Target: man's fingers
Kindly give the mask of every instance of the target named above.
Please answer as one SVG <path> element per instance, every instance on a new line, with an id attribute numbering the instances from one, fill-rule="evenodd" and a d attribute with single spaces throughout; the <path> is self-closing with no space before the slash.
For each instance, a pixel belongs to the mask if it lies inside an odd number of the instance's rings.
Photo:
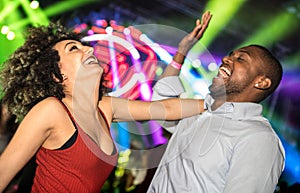
<path id="1" fill-rule="evenodd" d="M 199 39 L 203 36 L 204 32 L 205 31 L 212 16 L 209 11 L 207 11 L 203 14 L 201 24 L 197 26 L 197 32 L 195 37 L 198 39 Z"/>
<path id="2" fill-rule="evenodd" d="M 201 24 L 200 19 L 197 19 L 196 22 L 196 26 L 200 25 Z"/>
<path id="3" fill-rule="evenodd" d="M 199 19 L 196 20 L 196 25 L 193 31 L 191 32 L 190 37 L 191 38 L 195 38 L 199 40 L 202 36 L 207 27 L 212 15 L 211 15 L 209 11 L 207 11 L 202 15 L 202 19 L 201 20 Z"/>

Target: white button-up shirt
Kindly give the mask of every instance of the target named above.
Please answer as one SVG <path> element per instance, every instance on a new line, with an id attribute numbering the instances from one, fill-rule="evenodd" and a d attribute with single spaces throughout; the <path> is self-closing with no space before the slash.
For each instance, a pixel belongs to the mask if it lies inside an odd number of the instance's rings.
<path id="1" fill-rule="evenodd" d="M 262 105 L 254 103 L 237 103 L 227 102 L 214 111 L 210 110 L 213 100 L 209 94 L 204 101 L 208 110 L 200 115 L 184 119 L 179 122 L 177 126 L 171 127 L 170 131 L 174 131 L 167 148 L 149 188 L 148 193 L 171 193 L 175 192 L 182 193 L 268 193 L 273 193 L 279 178 L 284 168 L 285 153 L 280 140 L 272 128 L 268 120 L 262 116 Z M 179 81 L 178 77 L 168 77 L 159 81 L 154 88 L 156 98 L 160 95 L 164 97 L 180 93 L 183 88 L 178 89 Z M 169 87 L 175 82 L 177 82 L 177 87 Z M 172 91 L 168 94 L 166 91 Z"/>

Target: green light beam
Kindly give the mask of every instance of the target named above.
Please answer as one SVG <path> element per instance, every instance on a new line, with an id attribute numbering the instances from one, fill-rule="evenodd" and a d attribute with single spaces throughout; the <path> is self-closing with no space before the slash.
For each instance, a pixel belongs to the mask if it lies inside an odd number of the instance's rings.
<path id="1" fill-rule="evenodd" d="M 17 48 L 24 43 L 24 39 L 23 35 L 24 28 L 20 28 L 17 30 L 15 30 L 10 27 L 10 30 L 14 32 L 15 34 L 15 39 L 11 40 L 8 40 L 6 36 L 2 34 L 0 34 L 0 40 L 2 48 L 1 46 L 0 50 L 0 64 L 2 64 L 8 57 L 10 55 L 14 52 L 16 48 Z M 22 15 L 18 9 L 17 8 L 14 12 L 14 14 L 10 14 L 5 18 L 5 22 L 10 23 L 14 23 L 22 18 Z"/>
<path id="2" fill-rule="evenodd" d="M 18 5 L 19 7 L 20 2 L 18 1 L 8 1 L 10 2 L 6 2 L 3 7 L 3 8 L 0 12 L 0 24 L 4 18 L 8 15 L 12 13 L 13 13 L 13 12 L 17 7 Z"/>
<path id="3" fill-rule="evenodd" d="M 57 3 L 49 7 L 44 9 L 44 13 L 49 17 L 62 13 L 68 11 L 72 9 L 74 9 L 83 5 L 95 2 L 100 2 L 96 0 L 75 1 L 71 0 L 73 1 L 66 1 Z"/>
<path id="4" fill-rule="evenodd" d="M 20 1 L 22 4 L 22 6 L 27 15 L 27 16 L 30 20 L 33 25 L 37 25 L 37 24 L 41 25 L 45 25 L 49 23 L 49 21 L 47 17 L 40 8 L 34 9 L 33 10 L 30 6 L 30 2 L 27 0 L 20 0 Z"/>
<path id="5" fill-rule="evenodd" d="M 43 11 L 44 14 L 48 17 L 54 16 L 72 9 L 74 9 L 77 7 L 79 7 L 85 4 L 96 2 L 96 0 L 87 0 L 85 1 L 71 1 L 73 2 L 68 1 L 60 2 L 53 5 L 48 8 L 45 8 Z M 30 17 L 25 19 L 21 20 L 10 25 L 10 28 L 15 29 L 28 25 L 31 21 Z M 44 23 L 47 24 L 47 22 Z"/>
<path id="6" fill-rule="evenodd" d="M 212 18 L 206 31 L 204 36 L 202 38 L 200 43 L 206 46 L 207 48 L 210 44 L 226 25 L 230 22 L 232 18 L 246 0 L 229 0 L 225 1 L 221 0 L 210 0 L 207 4 L 204 10 L 206 11 L 210 11 L 212 15 Z M 201 47 L 203 47 L 198 44 L 196 44 L 193 49 L 193 50 L 202 51 Z"/>
<path id="7" fill-rule="evenodd" d="M 293 14 L 289 13 L 286 11 L 279 14 L 273 19 L 270 21 L 265 23 L 264 27 L 258 30 L 257 31 L 253 36 L 249 38 L 238 47 L 240 47 L 251 44 L 258 44 L 263 45 L 267 47 L 271 46 L 274 42 L 276 42 L 292 33 L 299 28 L 299 19 Z"/>

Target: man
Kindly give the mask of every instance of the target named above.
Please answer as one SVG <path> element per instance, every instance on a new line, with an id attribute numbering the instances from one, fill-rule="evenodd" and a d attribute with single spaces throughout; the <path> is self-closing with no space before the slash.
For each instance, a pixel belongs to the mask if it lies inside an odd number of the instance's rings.
<path id="1" fill-rule="evenodd" d="M 147 193 L 170 193 L 175 192 L 182 193 L 186 192 L 203 193 L 273 193 L 279 178 L 284 168 L 285 153 L 280 140 L 272 128 L 268 120 L 262 116 L 262 107 L 259 103 L 273 93 L 279 84 L 282 76 L 282 67 L 276 58 L 264 47 L 257 45 L 251 45 L 235 50 L 223 58 L 217 76 L 213 79 L 209 89 L 210 93 L 205 99 L 207 111 L 197 116 L 181 120 L 173 129 L 173 134 L 169 141 L 168 146 L 150 185 Z M 178 76 L 186 55 L 191 47 L 189 39 L 185 37 L 179 45 L 178 50 L 173 59 L 173 65 L 169 65 L 160 79 L 154 87 L 154 98 L 178 95 L 183 90 Z M 193 32 L 189 35 L 201 39 L 196 37 Z"/>

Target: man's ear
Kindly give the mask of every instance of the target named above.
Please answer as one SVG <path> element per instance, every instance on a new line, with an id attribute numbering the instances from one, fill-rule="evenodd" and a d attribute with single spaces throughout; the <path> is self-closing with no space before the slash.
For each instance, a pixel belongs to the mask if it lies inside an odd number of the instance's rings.
<path id="1" fill-rule="evenodd" d="M 267 77 L 263 76 L 261 76 L 256 79 L 254 87 L 258 89 L 265 90 L 270 88 L 272 83 L 271 79 Z"/>

